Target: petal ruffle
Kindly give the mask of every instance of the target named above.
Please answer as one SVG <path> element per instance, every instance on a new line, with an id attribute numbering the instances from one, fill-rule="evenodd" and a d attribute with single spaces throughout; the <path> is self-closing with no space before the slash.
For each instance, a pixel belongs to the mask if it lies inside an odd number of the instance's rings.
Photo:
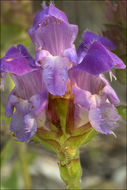
<path id="1" fill-rule="evenodd" d="M 25 47 L 23 45 L 19 45 L 16 47 L 12 46 L 7 52 L 5 56 L 1 59 L 1 71 L 6 72 L 12 73 L 18 75 L 23 75 L 27 73 L 31 72 L 36 69 L 38 68 L 34 67 L 33 68 L 34 62 L 34 60 L 33 59 L 27 51 Z"/>
<path id="2" fill-rule="evenodd" d="M 112 129 L 113 129 L 118 126 L 117 122 L 120 118 L 120 117 L 117 112 L 116 108 L 111 104 L 106 103 L 100 106 L 101 107 L 97 107 L 95 108 L 90 110 L 89 113 L 89 119 L 91 124 L 94 129 L 100 133 L 107 134 L 113 134 Z"/>

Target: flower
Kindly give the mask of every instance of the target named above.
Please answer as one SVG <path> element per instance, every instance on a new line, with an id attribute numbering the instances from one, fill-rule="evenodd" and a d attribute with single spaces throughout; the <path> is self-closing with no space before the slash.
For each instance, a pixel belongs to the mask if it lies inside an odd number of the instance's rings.
<path id="1" fill-rule="evenodd" d="M 68 20 L 65 14 L 61 11 L 55 7 L 53 5 L 51 1 L 49 7 L 48 7 L 44 4 L 44 9 L 37 13 L 37 14 L 34 19 L 33 26 L 28 32 L 32 40 L 36 47 L 36 65 L 40 65 L 42 67 L 43 79 L 48 91 L 52 94 L 55 95 L 64 95 L 67 87 L 68 74 L 68 70 L 77 60 L 77 55 L 74 44 L 73 43 L 75 40 L 77 35 L 78 29 L 79 28 L 75 25 L 69 24 Z"/>
<path id="2" fill-rule="evenodd" d="M 108 39 L 104 37 L 99 36 L 89 31 L 86 31 L 83 36 L 83 40 L 80 46 L 79 47 L 78 52 L 79 60 L 79 64 L 75 67 L 77 67 L 77 69 L 86 71 L 90 73 L 91 74 L 98 75 L 98 74 L 110 71 L 112 67 L 116 67 L 118 69 L 125 69 L 126 66 L 125 65 L 121 59 L 116 55 L 110 51 L 108 50 L 116 48 L 115 47 L 115 45 Z"/>
<path id="3" fill-rule="evenodd" d="M 1 60 L 1 71 L 5 73 L 10 73 L 15 85 L 14 89 L 11 92 L 8 98 L 8 101 L 6 107 L 6 116 L 8 117 L 12 117 L 11 123 L 10 130 L 15 133 L 19 141 L 23 142 L 24 141 L 28 142 L 35 133 L 37 129 L 37 124 L 36 119 L 35 119 L 46 106 L 47 104 L 47 96 L 48 94 L 42 79 L 41 68 L 34 66 L 34 61 L 23 45 L 19 45 L 16 47 L 12 47 L 8 50 L 6 54 Z M 14 108 L 16 109 L 14 113 Z"/>
<path id="4" fill-rule="evenodd" d="M 81 122 L 87 123 L 90 122 L 91 126 L 97 131 L 104 134 L 113 134 L 112 129 L 113 129 L 118 126 L 117 122 L 120 118 L 115 107 L 115 105 L 119 105 L 119 100 L 115 92 L 103 75 L 101 74 L 97 76 L 87 73 L 87 72 L 74 69 L 71 69 L 69 72 L 70 79 L 73 81 L 72 92 L 74 95 L 74 102 L 77 107 L 77 117 L 81 119 L 80 123 Z M 82 117 L 84 113 L 85 117 Z"/>
<path id="5" fill-rule="evenodd" d="M 2 81 L 2 85 L 7 73 L 10 73 L 15 85 L 8 98 L 6 109 L 6 117 L 12 117 L 10 129 L 15 134 L 19 141 L 24 142 L 28 142 L 36 133 L 41 139 L 45 133 L 47 134 L 46 138 L 52 138 L 50 140 L 57 144 L 56 137 L 67 134 L 74 136 L 73 135 L 73 130 L 80 127 L 82 133 L 83 129 L 84 135 L 91 130 L 91 126 L 97 131 L 104 134 L 114 134 L 112 130 L 117 126 L 117 122 L 120 118 L 115 107 L 119 102 L 117 95 L 104 76 L 103 73 L 108 72 L 112 75 L 111 69 L 114 67 L 124 70 L 125 66 L 122 60 L 109 50 L 116 48 L 113 42 L 106 38 L 95 34 L 89 31 L 84 32 L 83 40 L 79 47 L 77 53 L 75 47 L 74 42 L 76 38 L 78 30 L 78 26 L 69 23 L 65 13 L 53 6 L 51 1 L 48 8 L 44 3 L 44 8 L 35 16 L 32 28 L 28 32 L 32 40 L 36 47 L 35 59 L 30 55 L 24 46 L 20 44 L 15 47 L 11 47 L 0 61 L 0 73 L 3 78 Z M 80 138 L 80 131 L 75 130 L 74 134 L 79 134 L 78 138 Z"/>

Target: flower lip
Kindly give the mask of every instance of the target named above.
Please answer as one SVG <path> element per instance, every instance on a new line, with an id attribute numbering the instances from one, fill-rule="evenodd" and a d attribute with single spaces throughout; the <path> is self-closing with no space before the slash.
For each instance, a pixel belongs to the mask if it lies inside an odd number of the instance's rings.
<path id="1" fill-rule="evenodd" d="M 113 134 L 113 133 L 112 129 L 116 128 L 118 126 L 117 121 L 120 120 L 120 116 L 119 116 L 115 107 L 114 106 L 114 105 L 107 103 L 104 104 L 96 108 L 91 109 L 89 113 L 89 119 L 92 126 L 95 130 L 103 134 Z"/>

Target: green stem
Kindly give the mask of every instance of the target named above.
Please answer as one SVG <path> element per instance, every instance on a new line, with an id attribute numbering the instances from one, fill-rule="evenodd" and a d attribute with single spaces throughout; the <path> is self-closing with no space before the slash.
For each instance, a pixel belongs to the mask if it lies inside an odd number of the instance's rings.
<path id="1" fill-rule="evenodd" d="M 31 181 L 29 173 L 28 165 L 27 160 L 27 154 L 26 145 L 23 143 L 17 143 L 18 147 L 19 158 L 21 166 L 21 170 L 23 175 L 25 187 L 25 189 L 32 189 Z"/>
<path id="2" fill-rule="evenodd" d="M 64 160 L 60 160 L 60 162 L 58 164 L 60 172 L 61 177 L 65 183 L 66 183 L 67 187 L 68 190 L 71 189 L 76 190 L 81 189 L 80 184 L 81 177 L 82 173 L 80 162 L 79 154 L 74 158 L 68 158 L 68 155 L 67 158 L 66 156 Z"/>

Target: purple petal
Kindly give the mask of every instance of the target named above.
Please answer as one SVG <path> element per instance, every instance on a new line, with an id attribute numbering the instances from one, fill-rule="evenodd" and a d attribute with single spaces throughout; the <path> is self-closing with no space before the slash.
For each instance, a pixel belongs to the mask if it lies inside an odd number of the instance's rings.
<path id="1" fill-rule="evenodd" d="M 34 61 L 27 51 L 23 45 L 17 45 L 19 46 L 15 47 L 14 46 L 9 49 L 6 54 L 1 60 L 1 70 L 5 72 L 8 72 L 19 75 L 23 75 L 32 71 L 36 69 L 37 68 L 32 67 L 31 64 L 32 66 Z"/>
<path id="2" fill-rule="evenodd" d="M 73 67 L 73 68 L 69 70 L 69 76 L 71 80 L 77 84 L 77 86 L 83 90 L 89 91 L 91 94 L 95 94 L 104 87 L 106 82 L 103 79 L 102 81 L 102 77 L 98 76 L 92 75 L 84 71 L 78 70 L 77 67 Z"/>
<path id="3" fill-rule="evenodd" d="M 68 77 L 67 69 L 67 65 L 68 63 L 67 58 L 57 57 L 48 57 L 43 70 L 43 78 L 46 86 L 49 92 L 54 95 L 64 95 L 66 90 L 66 85 Z"/>
<path id="4" fill-rule="evenodd" d="M 72 47 L 65 50 L 64 51 L 62 55 L 64 57 L 68 57 L 69 61 L 73 63 L 77 64 L 77 60 L 78 60 L 76 49 L 74 45 L 72 45 Z"/>
<path id="5" fill-rule="evenodd" d="M 97 75 L 101 73 L 109 71 L 114 65 L 114 63 L 111 56 L 110 55 L 109 51 L 102 45 L 100 43 L 96 42 L 94 42 L 90 47 L 88 50 L 88 51 L 82 62 L 77 66 L 77 69 L 82 70 L 83 70 L 90 73 L 91 74 Z"/>
<path id="6" fill-rule="evenodd" d="M 112 50 L 116 48 L 115 44 L 110 40 L 107 38 L 102 36 L 96 35 L 96 34 L 92 32 L 87 30 L 87 31 L 84 32 L 83 37 L 83 43 L 86 47 L 87 46 L 91 44 L 95 41 L 101 42 L 101 44 L 102 44 L 107 48 L 110 50 Z"/>
<path id="7" fill-rule="evenodd" d="M 51 55 L 48 51 L 44 50 L 40 50 L 36 52 L 35 64 L 42 67 L 43 69 L 43 66 L 45 63 L 47 57 L 51 56 Z"/>
<path id="8" fill-rule="evenodd" d="M 26 48 L 21 44 L 17 45 L 17 48 L 22 56 L 27 60 L 30 65 L 35 67 L 34 61 L 33 57 L 29 54 Z"/>
<path id="9" fill-rule="evenodd" d="M 18 99 L 14 94 L 13 96 L 14 92 L 14 89 L 13 89 L 8 98 L 8 102 L 7 100 L 5 115 L 8 117 L 12 117 L 14 109 L 15 104 L 18 103 Z"/>
<path id="10" fill-rule="evenodd" d="M 11 76 L 15 84 L 15 87 L 16 95 L 20 97 L 21 98 L 25 99 L 29 99 L 32 96 L 41 92 L 44 87 L 44 84 L 42 80 L 42 70 L 40 69 L 41 70 L 36 70 L 34 71 L 21 76 L 14 75 L 12 74 Z"/>
<path id="11" fill-rule="evenodd" d="M 91 93 L 87 91 L 81 89 L 76 86 L 72 86 L 72 92 L 74 95 L 75 96 L 74 103 L 79 105 L 85 108 L 85 110 L 89 110 L 91 102 Z"/>
<path id="12" fill-rule="evenodd" d="M 65 14 L 65 13 L 58 9 L 54 6 L 53 5 L 51 1 L 49 7 L 47 7 L 44 3 L 43 9 L 37 13 L 34 19 L 33 26 L 33 27 L 37 28 L 38 26 L 42 21 L 45 17 L 49 16 L 53 16 L 57 18 L 62 20 L 63 21 L 68 23 L 68 20 L 66 15 Z"/>
<path id="13" fill-rule="evenodd" d="M 82 126 L 88 123 L 89 121 L 88 115 L 88 111 L 86 111 L 83 107 L 76 105 L 75 108 L 74 118 L 75 120 L 74 119 L 75 123 L 75 127 L 77 128 Z"/>
<path id="14" fill-rule="evenodd" d="M 24 142 L 28 142 L 35 133 L 37 128 L 37 125 L 35 119 L 29 115 L 27 115 L 24 117 L 20 114 L 18 113 L 20 112 L 15 112 L 15 113 L 12 118 L 11 123 L 11 125 L 10 130 L 15 133 L 17 138 L 18 138 L 18 141 L 22 142 L 26 141 Z"/>
<path id="15" fill-rule="evenodd" d="M 43 91 L 43 92 L 39 94 L 37 94 L 31 97 L 30 100 L 29 100 L 32 105 L 33 108 L 32 113 L 35 114 L 33 115 L 37 117 L 46 107 L 48 104 L 48 93 L 46 89 L 44 90 Z"/>
<path id="16" fill-rule="evenodd" d="M 77 26 L 67 23 L 63 22 L 60 18 L 58 19 L 53 16 L 49 16 L 45 18 L 44 18 L 39 26 L 36 30 L 33 30 L 33 28 L 29 30 L 29 34 L 32 40 L 36 47 L 40 49 L 40 48 L 44 49 L 48 51 L 53 55 L 59 55 L 66 49 L 71 48 L 72 43 L 73 43 L 76 38 L 78 30 Z"/>
<path id="17" fill-rule="evenodd" d="M 113 129 L 118 126 L 117 123 L 117 122 L 120 118 L 120 117 L 117 112 L 115 107 L 111 104 L 106 103 L 100 106 L 101 107 L 97 107 L 95 108 L 90 110 L 89 113 L 89 119 L 92 126 L 95 130 L 101 133 L 106 134 L 113 134 L 112 129 Z"/>
<path id="18" fill-rule="evenodd" d="M 113 89 L 110 85 L 106 85 L 102 91 L 103 96 L 107 96 L 105 97 L 109 99 L 107 100 L 109 100 L 111 104 L 117 105 L 121 102 L 120 101 L 117 95 Z"/>
<path id="19" fill-rule="evenodd" d="M 111 52 L 110 51 L 110 55 L 113 61 L 114 65 L 117 69 L 125 69 L 126 67 L 126 66 L 123 62 L 118 56 Z"/>

